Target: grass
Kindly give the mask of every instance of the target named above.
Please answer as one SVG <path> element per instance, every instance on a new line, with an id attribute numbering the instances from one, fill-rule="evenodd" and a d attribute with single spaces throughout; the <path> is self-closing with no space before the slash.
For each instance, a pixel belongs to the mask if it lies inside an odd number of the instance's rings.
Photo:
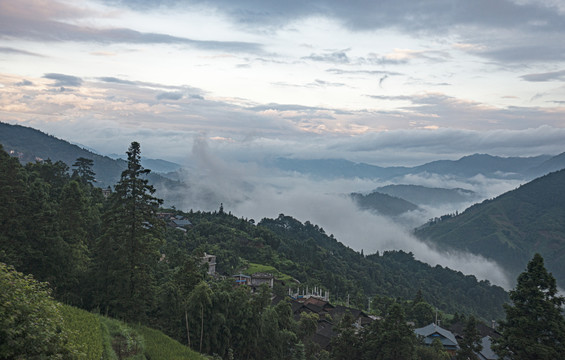
<path id="1" fill-rule="evenodd" d="M 142 326 L 138 326 L 137 330 L 143 337 L 145 340 L 145 355 L 148 360 L 158 360 L 162 359 L 177 360 L 203 360 L 207 358 L 183 345 L 175 340 L 156 330 Z"/>
<path id="2" fill-rule="evenodd" d="M 277 280 L 285 281 L 289 281 L 294 278 L 279 271 L 274 267 L 272 266 L 253 263 L 250 263 L 245 271 L 246 274 L 251 275 L 258 272 L 263 273 L 269 273 L 273 275 Z"/>
<path id="3" fill-rule="evenodd" d="M 80 359 L 95 360 L 203 360 L 208 358 L 183 345 L 159 331 L 142 326 L 132 326 L 120 321 L 91 313 L 68 305 L 60 305 L 64 323 L 69 333 L 69 340 L 78 351 Z"/>
<path id="4" fill-rule="evenodd" d="M 74 307 L 62 304 L 61 311 L 63 317 L 64 325 L 69 331 L 69 341 L 74 344 L 81 355 L 81 359 L 94 360 L 99 360 L 103 358 L 104 349 L 103 342 L 103 334 L 99 316 L 90 313 Z"/>

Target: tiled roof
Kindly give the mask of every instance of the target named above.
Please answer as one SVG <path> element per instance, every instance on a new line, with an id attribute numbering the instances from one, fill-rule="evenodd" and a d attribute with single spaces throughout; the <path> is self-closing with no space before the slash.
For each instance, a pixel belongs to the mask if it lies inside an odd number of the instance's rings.
<path id="1" fill-rule="evenodd" d="M 435 338 L 439 338 L 444 346 L 457 347 L 458 345 L 457 341 L 454 335 L 448 330 L 442 328 L 434 323 L 432 323 L 424 327 L 413 330 L 418 335 L 424 337 L 424 342 L 428 345 L 432 343 Z"/>

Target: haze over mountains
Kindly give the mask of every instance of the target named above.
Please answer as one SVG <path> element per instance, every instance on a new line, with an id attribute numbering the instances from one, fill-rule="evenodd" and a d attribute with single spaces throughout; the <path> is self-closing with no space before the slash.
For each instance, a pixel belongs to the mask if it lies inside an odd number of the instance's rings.
<path id="1" fill-rule="evenodd" d="M 216 210 L 222 202 L 226 209 L 238 216 L 260 220 L 265 217 L 276 218 L 281 212 L 319 225 L 349 247 L 369 254 L 378 251 L 400 249 L 414 253 L 415 258 L 433 265 L 441 264 L 509 288 L 509 275 L 521 270 L 531 252 L 526 246 L 510 244 L 532 240 L 508 236 L 505 240 L 509 249 L 519 248 L 517 262 L 512 264 L 504 263 L 505 255 L 498 257 L 467 244 L 451 243 L 444 238 L 437 240 L 431 235 L 426 234 L 427 244 L 410 234 L 412 230 L 430 220 L 462 212 L 473 203 L 498 196 L 527 182 L 534 176 L 565 166 L 565 155 L 505 158 L 497 156 L 474 154 L 455 161 L 441 160 L 413 167 L 382 167 L 339 159 L 306 160 L 278 158 L 269 164 L 226 162 L 216 156 L 204 140 L 196 142 L 190 155 L 191 167 L 180 169 L 178 164 L 163 160 L 144 159 L 144 166 L 152 170 L 151 179 L 157 189 L 157 195 L 165 200 L 165 205 L 185 209 Z M 30 128 L 0 123 L 0 143 L 24 162 L 40 159 L 62 160 L 70 166 L 79 157 L 92 158 L 99 186 L 106 187 L 116 182 L 125 166 L 125 161 L 96 154 Z M 523 220 L 512 228 L 511 234 L 522 234 Z M 500 224 L 494 223 L 492 232 L 496 233 Z M 476 239 L 478 245 L 483 240 Z"/>
<path id="2" fill-rule="evenodd" d="M 565 167 L 565 153 L 556 156 L 544 155 L 532 157 L 501 157 L 484 154 L 475 154 L 463 157 L 458 160 L 440 160 L 413 167 L 383 167 L 362 163 L 357 163 L 342 159 L 299 159 L 279 158 L 274 161 L 273 166 L 283 170 L 307 174 L 319 178 L 377 178 L 381 180 L 390 180 L 409 175 L 427 174 L 450 175 L 459 178 L 469 178 L 480 175 L 492 178 L 509 179 L 531 179 Z"/>

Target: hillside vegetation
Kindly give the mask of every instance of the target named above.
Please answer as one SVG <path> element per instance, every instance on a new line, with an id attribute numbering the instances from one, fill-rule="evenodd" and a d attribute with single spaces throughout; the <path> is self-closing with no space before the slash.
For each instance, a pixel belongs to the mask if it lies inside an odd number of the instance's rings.
<path id="1" fill-rule="evenodd" d="M 473 206 L 457 216 L 444 218 L 440 221 L 432 222 L 416 230 L 415 234 L 420 238 L 444 247 L 468 251 L 494 260 L 510 271 L 513 278 L 524 269 L 529 259 L 536 253 L 540 253 L 546 261 L 547 268 L 553 273 L 559 285 L 565 287 L 565 220 L 565 169 L 544 176 L 491 200 Z"/>
<path id="2" fill-rule="evenodd" d="M 226 213 L 222 206 L 215 212 L 184 212 L 164 208 L 147 176 L 150 170 L 140 165 L 140 144 L 133 141 L 128 150 L 128 166 L 109 195 L 92 184 L 93 175 L 88 161 L 83 161 L 71 171 L 63 162 L 42 161 L 24 165 L 0 149 L 0 260 L 37 279 L 49 283 L 55 299 L 94 312 L 155 328 L 199 352 L 231 359 L 284 359 L 290 350 L 299 359 L 302 351 L 312 354 L 323 352 L 310 347 L 312 343 L 302 329 L 312 317 L 295 319 L 289 302 L 271 303 L 270 288 L 235 287 L 231 276 L 242 271 L 276 269 L 279 281 L 273 292 L 280 296 L 288 293 L 288 287 L 316 287 L 329 291 L 332 303 L 348 303 L 355 308 L 365 309 L 371 299 L 373 314 L 387 315 L 394 304 L 406 309 L 417 293 L 420 302 L 425 302 L 426 318 L 430 322 L 435 308 L 451 313 L 473 313 L 489 320 L 503 317 L 502 306 L 508 299 L 507 293 L 501 288 L 440 266 L 433 267 L 415 260 L 413 254 L 397 251 L 365 255 L 348 248 L 318 226 L 282 214 L 274 219 L 265 218 L 258 223 Z M 109 353 L 108 343 L 123 357 L 145 355 L 151 348 L 141 335 L 143 331 L 106 319 L 101 332 L 110 334 L 111 341 L 102 341 L 103 353 Z M 217 256 L 217 272 L 224 277 L 212 278 L 207 275 L 201 257 L 205 253 Z M 71 335 L 48 337 L 46 344 L 63 345 Z M 172 226 L 169 218 L 187 218 L 182 228 Z M 50 335 L 62 327 L 56 324 Z M 412 318 L 418 312 L 409 311 Z"/>
<path id="3" fill-rule="evenodd" d="M 386 216 L 397 216 L 409 211 L 413 211 L 419 209 L 418 206 L 404 199 L 375 191 L 369 194 L 365 195 L 358 193 L 354 193 L 350 195 L 351 197 L 361 209 L 373 211 Z"/>
<path id="4" fill-rule="evenodd" d="M 138 325 L 132 326 L 125 323 L 57 302 L 51 296 L 47 285 L 38 282 L 30 276 L 26 276 L 0 262 L 0 359 L 30 359 L 35 358 L 95 360 L 116 360 L 120 359 L 143 360 L 198 360 L 206 358 L 165 335 L 159 331 Z"/>
<path id="5" fill-rule="evenodd" d="M 109 157 L 96 154 L 88 150 L 32 128 L 16 125 L 12 125 L 0 122 L 0 144 L 2 144 L 5 151 L 11 152 L 11 155 L 16 157 L 24 164 L 37 161 L 50 160 L 54 162 L 61 161 L 69 167 L 80 157 L 94 160 L 92 170 L 96 173 L 96 186 L 103 188 L 114 185 L 119 180 L 121 172 L 127 167 L 127 161 L 120 159 L 115 160 Z M 170 188 L 175 188 L 179 184 L 158 174 L 150 174 L 149 176 L 153 184 L 157 186 L 166 186 Z"/>

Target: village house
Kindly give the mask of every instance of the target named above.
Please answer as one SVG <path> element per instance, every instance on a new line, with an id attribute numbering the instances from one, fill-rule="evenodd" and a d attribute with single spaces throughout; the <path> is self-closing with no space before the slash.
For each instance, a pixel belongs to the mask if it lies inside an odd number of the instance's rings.
<path id="1" fill-rule="evenodd" d="M 233 275 L 232 278 L 234 278 L 236 285 L 243 286 L 243 285 L 250 286 L 251 284 L 251 277 L 247 275 L 241 274 L 237 274 L 239 275 Z"/>
<path id="2" fill-rule="evenodd" d="M 255 273 L 251 275 L 251 286 L 255 289 L 256 289 L 263 284 L 267 284 L 270 288 L 273 288 L 274 282 L 274 277 L 272 274 L 266 273 Z"/>
<path id="3" fill-rule="evenodd" d="M 174 213 L 160 212 L 162 213 L 157 213 L 157 217 L 165 221 L 168 226 L 184 232 L 186 232 L 188 228 L 192 228 L 192 224 L 189 220 L 182 216 L 173 214 Z"/>
<path id="4" fill-rule="evenodd" d="M 493 321 L 493 327 L 490 327 L 479 321 L 476 328 L 479 333 L 481 337 L 482 350 L 476 354 L 480 360 L 497 360 L 498 357 L 491 348 L 492 340 L 500 337 L 501 335 L 494 327 L 495 323 Z M 455 335 L 456 339 L 462 339 L 464 336 L 464 332 L 465 322 L 457 322 L 450 327 L 451 332 Z"/>
<path id="5" fill-rule="evenodd" d="M 346 313 L 350 313 L 354 321 L 353 325 L 359 329 L 375 320 L 361 310 L 355 309 L 340 305 L 333 306 L 329 301 L 318 295 L 314 295 L 309 291 L 296 291 L 301 295 L 294 297 L 292 295 L 283 297 L 279 296 L 275 297 L 272 302 L 275 304 L 281 301 L 290 301 L 292 313 L 295 320 L 299 320 L 302 313 L 312 313 L 317 314 L 319 318 L 316 332 L 312 337 L 312 341 L 319 345 L 321 349 L 329 350 L 330 343 L 332 338 L 338 335 L 337 331 L 334 331 L 334 327 Z M 316 288 L 312 290 L 320 290 Z"/>
<path id="6" fill-rule="evenodd" d="M 441 328 L 438 324 L 432 323 L 424 327 L 413 330 L 420 338 L 425 345 L 430 346 L 435 339 L 439 339 L 441 342 L 444 348 L 449 354 L 451 356 L 455 356 L 456 352 L 459 347 L 455 335 L 451 331 Z"/>
<path id="7" fill-rule="evenodd" d="M 205 253 L 204 252 L 204 256 L 201 259 L 203 264 L 206 264 L 208 267 L 208 272 L 207 270 L 208 275 L 213 276 L 215 275 L 216 271 L 216 256 Z"/>

